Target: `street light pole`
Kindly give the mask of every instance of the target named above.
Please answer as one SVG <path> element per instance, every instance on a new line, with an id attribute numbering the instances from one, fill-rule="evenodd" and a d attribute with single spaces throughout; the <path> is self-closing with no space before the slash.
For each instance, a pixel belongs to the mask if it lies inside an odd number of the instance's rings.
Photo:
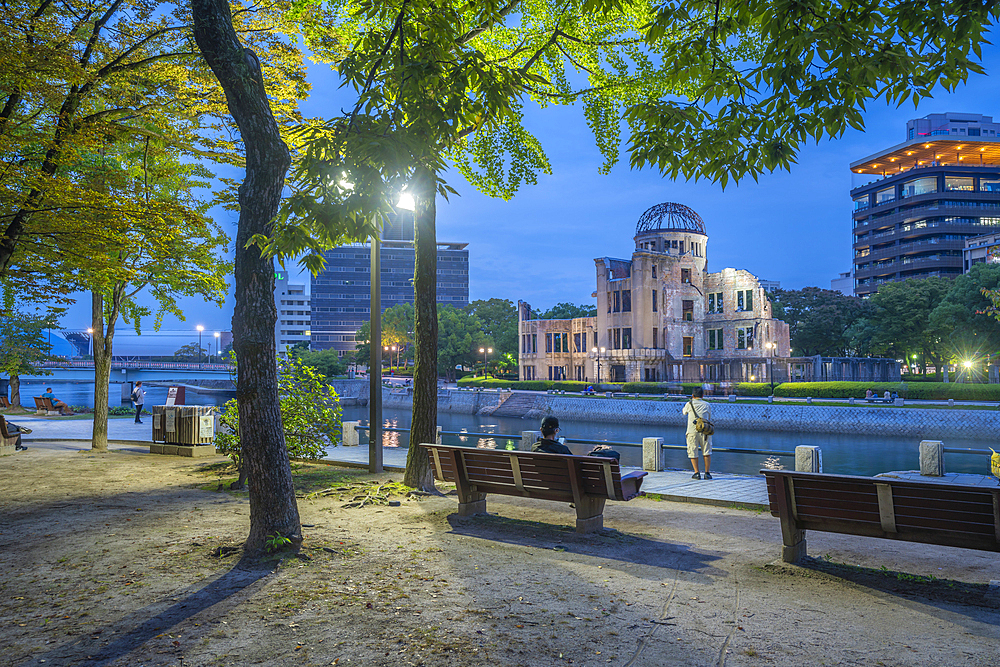
<path id="1" fill-rule="evenodd" d="M 479 352 L 484 354 L 484 379 L 488 379 L 488 359 L 487 354 L 493 352 L 493 348 L 480 348 Z"/>
<path id="2" fill-rule="evenodd" d="M 93 328 L 87 328 L 88 338 L 88 355 L 93 357 Z"/>
<path id="3" fill-rule="evenodd" d="M 773 342 L 769 342 L 764 345 L 770 352 L 768 359 L 768 374 L 770 382 L 770 394 L 773 398 L 774 394 L 773 362 L 774 352 L 777 344 Z"/>
<path id="4" fill-rule="evenodd" d="M 220 340 L 221 334 L 220 332 L 215 332 L 214 335 L 216 343 L 216 355 L 215 355 L 217 362 L 221 362 L 221 357 L 219 348 L 220 344 Z"/>
<path id="5" fill-rule="evenodd" d="M 203 359 L 202 337 L 202 334 L 204 330 L 204 326 L 200 324 L 196 326 L 199 336 L 198 350 L 199 352 L 198 357 L 198 361 L 199 367 L 202 363 Z"/>

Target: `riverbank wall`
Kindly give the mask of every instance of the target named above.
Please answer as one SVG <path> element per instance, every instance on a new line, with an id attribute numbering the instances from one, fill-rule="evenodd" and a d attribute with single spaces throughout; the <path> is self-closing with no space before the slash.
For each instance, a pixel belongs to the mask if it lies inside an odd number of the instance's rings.
<path id="1" fill-rule="evenodd" d="M 1000 413 L 996 410 L 977 410 L 856 406 L 821 406 L 798 404 L 729 403 L 712 401 L 711 406 L 716 432 L 756 430 L 779 432 L 820 433 L 874 436 L 882 434 L 930 439 L 965 438 L 981 440 L 1000 439 Z M 552 415 L 569 421 L 659 425 L 684 427 L 687 419 L 681 412 L 684 401 L 626 400 L 557 395 L 523 392 L 504 392 L 443 390 L 438 395 L 438 408 L 440 412 L 518 417 L 525 419 L 526 430 L 533 429 L 543 416 Z M 409 410 L 412 406 L 412 394 L 406 389 L 383 389 L 383 407 Z M 344 388 L 350 396 L 367 396 L 367 381 L 355 381 Z"/>

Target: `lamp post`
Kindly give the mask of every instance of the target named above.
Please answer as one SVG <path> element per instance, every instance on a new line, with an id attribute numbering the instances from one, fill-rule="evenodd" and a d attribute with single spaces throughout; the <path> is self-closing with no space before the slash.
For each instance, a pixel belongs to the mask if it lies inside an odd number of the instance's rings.
<path id="1" fill-rule="evenodd" d="M 88 355 L 93 357 L 93 328 L 87 328 L 88 338 Z"/>
<path id="2" fill-rule="evenodd" d="M 221 332 L 214 332 L 214 334 L 216 345 L 216 354 L 215 356 L 217 360 L 221 362 L 221 357 L 219 348 L 220 344 Z"/>
<path id="3" fill-rule="evenodd" d="M 768 357 L 768 375 L 770 382 L 770 394 L 773 398 L 774 392 L 773 363 L 774 351 L 777 345 L 773 342 L 768 342 L 764 345 L 769 351 L 770 353 Z"/>
<path id="4" fill-rule="evenodd" d="M 204 326 L 199 324 L 196 328 L 199 334 L 199 338 L 198 349 L 199 353 L 198 356 L 198 364 L 201 365 L 202 361 L 202 334 L 204 330 Z"/>
<path id="5" fill-rule="evenodd" d="M 598 386 L 601 382 L 600 375 L 600 364 L 601 356 L 606 350 L 605 346 L 598 349 L 597 347 L 593 347 L 592 350 L 596 357 L 597 363 L 597 382 Z"/>
<path id="6" fill-rule="evenodd" d="M 484 354 L 484 379 L 488 378 L 488 364 L 487 357 L 488 353 L 492 353 L 494 349 L 490 348 L 480 348 L 480 353 Z"/>
<path id="7" fill-rule="evenodd" d="M 965 382 L 969 382 L 971 375 L 971 371 L 972 363 L 970 360 L 966 360 L 962 364 L 966 371 L 965 376 Z"/>

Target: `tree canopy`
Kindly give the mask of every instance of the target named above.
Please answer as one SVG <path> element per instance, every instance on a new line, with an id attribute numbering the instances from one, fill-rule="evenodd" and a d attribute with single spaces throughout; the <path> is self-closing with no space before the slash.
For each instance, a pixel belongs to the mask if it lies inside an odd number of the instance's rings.
<path id="1" fill-rule="evenodd" d="M 838 292 L 816 287 L 807 287 L 800 290 L 776 290 L 770 293 L 773 316 L 788 323 L 793 354 L 797 356 L 850 356 L 855 348 L 849 332 L 852 325 L 868 311 L 868 304 L 858 297 L 846 296 Z"/>
<path id="2" fill-rule="evenodd" d="M 474 300 L 464 309 L 479 319 L 482 325 L 482 330 L 491 342 L 498 356 L 507 354 L 518 355 L 518 329 L 516 308 L 512 301 L 506 299 L 493 298 L 486 300 Z"/>
<path id="3" fill-rule="evenodd" d="M 541 313 L 536 316 L 540 319 L 570 319 L 582 317 L 593 317 L 597 315 L 597 307 L 584 304 L 576 305 L 565 302 L 561 302 Z"/>

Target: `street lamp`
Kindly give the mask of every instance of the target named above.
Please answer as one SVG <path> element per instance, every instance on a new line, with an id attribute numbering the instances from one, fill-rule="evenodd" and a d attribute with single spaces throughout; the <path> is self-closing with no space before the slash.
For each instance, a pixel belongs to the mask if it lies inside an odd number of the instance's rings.
<path id="1" fill-rule="evenodd" d="M 962 364 L 966 371 L 966 377 L 965 381 L 968 382 L 971 376 L 970 372 L 972 365 L 972 361 L 966 359 Z"/>
<path id="2" fill-rule="evenodd" d="M 601 355 L 606 351 L 606 347 L 601 347 L 598 351 L 598 347 L 593 347 L 591 352 L 595 354 L 597 361 L 597 382 L 598 386 L 601 382 L 600 375 L 600 365 Z"/>
<path id="3" fill-rule="evenodd" d="M 199 334 L 199 338 L 198 349 L 199 352 L 198 357 L 199 366 L 202 362 L 202 333 L 204 330 L 204 326 L 199 324 L 196 328 Z"/>
<path id="4" fill-rule="evenodd" d="M 221 357 L 219 348 L 220 344 L 221 332 L 215 332 L 214 335 L 216 343 L 216 357 L 217 361 L 221 361 Z"/>
<path id="5" fill-rule="evenodd" d="M 776 347 L 776 343 L 772 342 L 768 342 L 764 345 L 770 352 L 768 359 L 768 375 L 770 382 L 771 396 L 775 395 L 774 394 L 773 361 L 774 351 Z"/>
<path id="6" fill-rule="evenodd" d="M 487 357 L 488 353 L 492 353 L 494 349 L 490 348 L 480 348 L 479 352 L 484 354 L 484 379 L 488 378 L 488 370 L 487 372 L 488 364 Z"/>
<path id="7" fill-rule="evenodd" d="M 93 357 L 93 328 L 87 328 L 88 338 L 88 355 Z"/>

